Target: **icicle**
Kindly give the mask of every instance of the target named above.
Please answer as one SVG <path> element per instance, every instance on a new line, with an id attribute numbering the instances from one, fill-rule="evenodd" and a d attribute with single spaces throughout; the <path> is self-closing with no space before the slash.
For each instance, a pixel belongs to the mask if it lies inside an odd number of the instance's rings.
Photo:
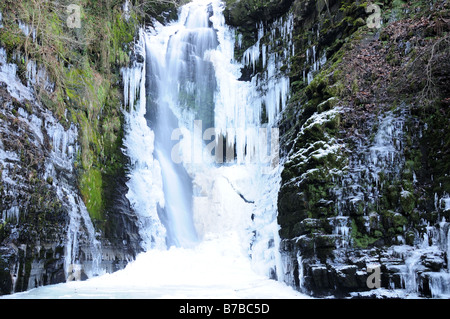
<path id="1" fill-rule="evenodd" d="M 304 272 L 303 263 L 300 251 L 298 252 L 297 253 L 297 257 L 298 271 L 299 289 L 301 291 L 303 290 L 304 286 Z"/>
<path id="2" fill-rule="evenodd" d="M 36 40 L 36 30 L 35 28 L 28 25 L 19 20 L 18 23 L 19 28 L 23 33 L 26 37 L 32 36 L 32 41 L 35 42 Z"/>
<path id="3" fill-rule="evenodd" d="M 65 246 L 65 261 L 64 266 L 66 274 L 66 278 L 70 278 L 71 270 L 75 265 L 81 266 L 88 277 L 92 277 L 104 273 L 101 267 L 102 257 L 102 251 L 101 244 L 96 237 L 96 232 L 83 200 L 77 195 L 77 191 L 74 187 L 62 174 L 58 174 L 56 170 L 64 169 L 68 174 L 73 174 L 73 161 L 75 160 L 77 145 L 76 143 L 78 136 L 77 128 L 73 124 L 67 131 L 52 116 L 48 115 L 45 119 L 44 125 L 47 133 L 52 142 L 52 150 L 50 160 L 46 165 L 46 170 L 44 178 L 51 176 L 56 189 L 57 195 L 66 206 L 69 213 L 69 222 L 67 234 L 67 242 Z M 80 246 L 80 239 L 85 234 L 87 242 L 82 242 L 83 246 Z M 87 255 L 84 259 L 80 259 L 81 250 Z"/>
<path id="4" fill-rule="evenodd" d="M 34 60 L 30 60 L 27 64 L 26 79 L 27 77 L 27 85 L 29 88 L 33 88 L 33 86 L 38 85 L 42 85 L 48 92 L 52 92 L 54 89 L 55 85 L 52 81 L 51 83 L 49 76 L 47 72 L 44 68 L 40 67 L 38 68 L 36 63 Z"/>
<path id="5" fill-rule="evenodd" d="M 8 92 L 15 98 L 20 101 L 26 100 L 33 101 L 34 99 L 33 95 L 31 91 L 28 87 L 24 86 L 18 77 L 17 72 L 17 64 L 7 63 L 7 55 L 5 49 L 0 48 L 0 82 L 6 83 Z"/>
<path id="6" fill-rule="evenodd" d="M 130 68 L 126 68 L 122 69 L 125 101 L 124 100 L 125 109 L 124 109 L 127 132 L 125 136 L 124 144 L 126 148 L 126 152 L 132 163 L 131 170 L 127 184 L 129 191 L 127 196 L 137 215 L 140 227 L 140 234 L 143 240 L 142 244 L 143 250 L 158 249 L 164 249 L 166 246 L 165 241 L 166 231 L 159 219 L 157 209 L 165 206 L 164 198 L 163 194 L 160 167 L 159 163 L 154 161 L 154 134 L 148 126 L 145 116 L 147 112 L 146 105 L 146 91 L 145 84 L 147 60 L 145 59 L 143 63 L 136 63 Z M 139 39 L 137 43 L 137 53 L 146 57 L 145 49 L 145 32 L 141 30 Z"/>
<path id="7" fill-rule="evenodd" d="M 446 241 L 447 249 L 446 251 L 447 255 L 447 268 L 450 273 L 450 260 L 449 262 L 450 256 L 449 258 L 450 254 L 450 226 L 447 233 L 447 243 Z"/>
<path id="8" fill-rule="evenodd" d="M 128 21 L 130 17 L 130 4 L 129 0 L 126 0 L 123 5 L 123 9 L 125 20 Z"/>

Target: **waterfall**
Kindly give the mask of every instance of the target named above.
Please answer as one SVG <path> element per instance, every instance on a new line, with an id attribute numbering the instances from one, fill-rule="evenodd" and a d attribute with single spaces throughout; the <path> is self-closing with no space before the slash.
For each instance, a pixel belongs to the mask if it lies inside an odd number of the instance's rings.
<path id="1" fill-rule="evenodd" d="M 194 1 L 180 8 L 179 20 L 164 26 L 157 23 L 154 30 L 141 31 L 138 50 L 144 61 L 122 71 L 128 132 L 125 144 L 132 163 L 128 196 L 141 220 L 148 220 L 141 224 L 147 249 L 167 247 L 192 247 L 209 233 L 221 233 L 231 230 L 241 232 L 247 246 L 252 246 L 254 257 L 266 254 L 269 245 L 271 265 L 264 268 L 275 277 L 274 272 L 279 259 L 276 255 L 277 246 L 276 202 L 280 173 L 278 162 L 278 132 L 275 126 L 277 116 L 283 109 L 288 97 L 289 80 L 274 71 L 284 62 L 279 53 L 270 53 L 261 42 L 263 26 L 256 44 L 247 50 L 242 62 L 234 60 L 235 31 L 225 25 L 222 2 L 218 1 Z M 261 57 L 268 66 L 259 76 L 268 80 L 264 88 L 259 87 L 260 79 L 247 82 L 239 81 L 244 65 L 255 63 Z M 290 35 L 293 21 L 291 16 L 286 22 L 280 19 L 273 25 L 292 42 Z M 238 195 L 237 212 L 223 196 L 229 193 Z M 268 109 L 268 123 L 262 126 L 261 111 L 264 104 Z M 235 151 L 223 155 L 224 146 Z M 283 57 L 288 58 L 291 47 L 288 47 Z M 267 194 L 260 198 L 256 191 Z"/>
<path id="2" fill-rule="evenodd" d="M 153 156 L 154 148 L 154 133 L 148 126 L 145 118 L 146 110 L 146 96 L 145 79 L 146 75 L 145 62 L 145 33 L 141 30 L 139 40 L 136 47 L 136 54 L 141 54 L 144 58 L 142 63 L 135 61 L 134 65 L 130 68 L 123 69 L 122 73 L 124 85 L 125 108 L 126 134 L 124 142 L 126 153 L 131 160 L 129 180 L 127 184 L 129 191 L 127 195 L 131 205 L 138 218 L 140 235 L 143 240 L 142 245 L 143 249 L 146 250 L 157 248 L 161 249 L 165 247 L 165 242 L 166 230 L 158 218 L 157 209 L 157 205 L 164 205 L 164 195 L 162 191 L 162 183 L 161 170 L 159 162 L 155 161 Z"/>
<path id="3" fill-rule="evenodd" d="M 192 206 L 193 190 L 192 180 L 182 163 L 176 161 L 177 155 L 181 155 L 181 162 L 190 160 L 183 154 L 172 154 L 176 143 L 174 133 L 183 127 L 191 133 L 195 129 L 189 120 L 193 118 L 209 128 L 213 123 L 214 100 L 213 99 L 216 86 L 213 66 L 204 58 L 206 51 L 215 49 L 218 45 L 216 34 L 209 19 L 211 12 L 210 4 L 205 11 L 204 6 L 191 5 L 183 8 L 181 12 L 179 21 L 171 27 L 162 29 L 160 33 L 150 38 L 146 48 L 148 77 L 147 91 L 148 101 L 147 105 L 149 126 L 155 133 L 155 158 L 160 162 L 162 175 L 165 206 L 158 206 L 158 214 L 166 228 L 168 245 L 187 247 L 194 245 L 197 240 L 197 234 L 194 226 Z"/>
<path id="4" fill-rule="evenodd" d="M 136 52 L 143 58 L 131 67 L 122 70 L 124 82 L 125 112 L 127 125 L 125 143 L 127 154 L 131 160 L 131 165 L 128 197 L 139 218 L 144 249 L 148 250 L 175 247 L 192 248 L 211 238 L 225 238 L 233 233 L 241 237 L 240 249 L 251 257 L 254 270 L 269 277 L 281 279 L 283 275 L 279 247 L 276 203 L 280 181 L 281 168 L 278 164 L 278 131 L 276 127 L 277 116 L 284 108 L 289 95 L 289 78 L 275 70 L 285 64 L 292 51 L 292 16 L 274 22 L 270 37 L 275 42 L 275 29 L 289 42 L 286 51 L 273 53 L 261 41 L 265 28 L 260 24 L 258 40 L 255 45 L 247 50 L 242 61 L 235 61 L 234 52 L 236 35 L 234 30 L 225 25 L 222 2 L 197 0 L 180 7 L 178 20 L 163 26 L 156 22 L 153 30 L 141 30 Z M 250 81 L 240 81 L 242 67 L 255 64 L 261 58 L 266 68 Z M 265 106 L 268 114 L 266 123 L 262 124 L 262 110 Z"/>

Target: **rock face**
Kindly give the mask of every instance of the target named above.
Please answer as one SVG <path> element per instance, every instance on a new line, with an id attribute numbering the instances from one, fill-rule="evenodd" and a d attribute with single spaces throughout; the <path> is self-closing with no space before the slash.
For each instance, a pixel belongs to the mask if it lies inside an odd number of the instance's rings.
<path id="1" fill-rule="evenodd" d="M 136 7 L 129 3 L 87 1 L 80 5 L 83 9 L 82 28 L 69 26 L 66 4 L 59 2 L 38 2 L 19 0 L 18 2 L 4 1 L 0 2 L 0 295 L 28 289 L 41 285 L 60 282 L 70 279 L 82 279 L 122 268 L 142 250 L 137 217 L 127 198 L 127 170 L 129 158 L 122 153 L 124 136 L 123 93 L 120 70 L 138 57 L 131 56 L 134 38 L 140 25 L 155 22 L 148 17 L 157 16 L 161 22 L 170 18 L 170 13 L 161 14 L 169 9 L 176 13 L 173 3 L 146 3 Z"/>
<path id="2" fill-rule="evenodd" d="M 269 22 L 278 18 L 286 12 L 292 4 L 293 0 L 282 0 L 268 1 L 246 0 L 242 1 L 230 0 L 226 0 L 226 8 L 224 12 L 225 17 L 228 24 L 235 27 L 240 27 L 252 29 L 259 23 L 262 21 Z"/>
<path id="3" fill-rule="evenodd" d="M 65 225 L 68 221 L 68 215 L 64 210 L 52 184 L 51 178 L 44 178 L 46 157 L 49 158 L 50 146 L 48 138 L 44 141 L 40 141 L 31 127 L 33 124 L 27 121 L 28 118 L 23 104 L 15 100 L 3 86 L 0 90 L 1 116 L 1 151 L 3 155 L 1 159 L 2 173 L 0 210 L 2 214 L 0 234 L 2 266 L 2 273 L 3 281 L 1 287 L 1 293 L 10 293 L 13 288 L 17 291 L 22 291 L 37 284 L 52 283 L 59 281 L 64 277 L 64 272 L 60 273 L 63 262 L 63 249 Z M 43 264 L 46 259 L 49 265 L 44 269 Z"/>
<path id="4" fill-rule="evenodd" d="M 36 100 L 33 89 L 28 87 L 17 77 L 15 65 L 7 62 L 6 52 L 0 48 L 0 247 L 0 294 L 23 291 L 39 286 L 64 282 L 70 277 L 76 263 L 81 270 L 75 279 L 84 279 L 95 274 L 93 267 L 94 258 L 99 258 L 97 268 L 109 272 L 120 269 L 140 251 L 140 240 L 137 230 L 136 219 L 125 197 L 126 189 L 123 176 L 119 176 L 111 183 L 116 183 L 116 192 L 110 194 L 111 207 L 107 226 L 95 232 L 85 209 L 78 190 L 75 159 L 79 147 L 77 143 L 77 130 L 73 125 L 66 129 Z M 101 247 L 97 252 L 92 246 Z M 94 250 L 99 256 L 93 256 Z"/>
<path id="5" fill-rule="evenodd" d="M 382 3 L 382 29 L 368 29 L 366 3 L 347 1 L 315 1 L 301 0 L 264 3 L 242 0 L 237 2 L 228 1 L 227 20 L 243 34 L 241 44 L 245 48 L 254 43 L 259 24 L 266 24 L 276 17 L 294 14 L 295 53 L 290 59 L 291 99 L 279 122 L 281 134 L 281 156 L 284 167 L 278 202 L 278 222 L 280 226 L 281 248 L 285 268 L 284 281 L 304 292 L 319 296 L 333 295 L 340 297 L 375 297 L 371 288 L 402 289 L 402 293 L 412 293 L 428 297 L 446 296 L 449 288 L 441 283 L 448 279 L 448 230 L 450 217 L 448 164 L 450 155 L 446 146 L 449 141 L 449 128 L 447 89 L 450 78 L 448 72 L 442 72 L 443 57 L 448 56 L 448 25 L 443 22 L 449 14 L 444 2 L 438 2 L 430 9 L 419 9 L 413 1 L 400 5 L 393 0 Z M 410 80 L 427 77 L 422 71 L 427 69 L 434 84 Z M 242 49 L 237 47 L 236 56 L 240 57 Z"/>
<path id="6" fill-rule="evenodd" d="M 298 55 L 299 69 L 294 71 L 296 94 L 280 125 L 284 130 L 284 154 L 286 159 L 278 205 L 279 211 L 280 235 L 284 239 L 282 249 L 292 272 L 287 278 L 294 278 L 300 272 L 304 277 L 291 283 L 299 288 L 315 295 L 346 296 L 352 292 L 368 291 L 369 268 L 374 265 L 380 269 L 380 286 L 388 289 L 403 288 L 408 292 L 430 297 L 445 294 L 448 290 L 438 292 L 427 279 L 431 273 L 441 281 L 448 277 L 448 232 L 449 208 L 446 204 L 448 196 L 448 178 L 443 171 L 434 173 L 441 178 L 441 184 L 434 183 L 429 171 L 431 163 L 449 155 L 447 151 L 438 155 L 428 147 L 430 140 L 448 121 L 429 123 L 429 115 L 421 111 L 415 94 L 403 85 L 404 95 L 396 99 L 394 86 L 404 82 L 405 73 L 411 60 L 411 34 L 416 42 L 414 49 L 426 55 L 429 48 L 416 39 L 430 31 L 417 16 L 407 26 L 400 21 L 390 24 L 376 34 L 359 22 L 365 17 L 361 4 L 329 1 L 328 7 L 315 6 L 310 13 L 315 19 L 299 20 L 297 30 L 309 30 L 308 42 L 299 42 Z M 435 87 L 435 93 L 428 109 L 430 113 L 442 111 L 445 104 L 445 91 Z M 307 1 L 296 1 L 293 6 L 305 13 L 312 5 Z M 449 131 L 439 137 L 439 145 L 448 144 Z M 435 33 L 434 43 L 448 40 Z M 396 44 L 380 40 L 396 37 Z M 438 6 L 428 14 L 438 14 Z M 437 263 L 427 263 L 437 255 Z M 401 8 L 388 7 L 393 11 L 401 12 Z M 439 54 L 449 54 L 442 48 Z M 448 83 L 448 74 L 442 78 Z"/>

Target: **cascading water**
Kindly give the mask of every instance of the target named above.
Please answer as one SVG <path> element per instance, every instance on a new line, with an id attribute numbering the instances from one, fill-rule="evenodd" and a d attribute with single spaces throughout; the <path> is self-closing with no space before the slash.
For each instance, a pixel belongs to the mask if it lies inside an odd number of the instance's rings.
<path id="1" fill-rule="evenodd" d="M 209 19 L 211 7 L 205 13 L 205 8 L 193 6 L 190 10 L 184 10 L 177 25 L 170 29 L 155 36 L 149 41 L 146 51 L 148 62 L 148 117 L 149 123 L 155 134 L 155 157 L 161 165 L 165 203 L 164 207 L 159 207 L 158 211 L 160 218 L 168 231 L 167 236 L 168 245 L 190 247 L 198 240 L 193 220 L 192 203 L 193 191 L 191 178 L 181 163 L 176 163 L 172 152 L 176 144 L 172 137 L 173 133 L 183 124 L 189 125 L 188 121 L 183 121 L 184 111 L 194 116 L 210 127 L 212 123 L 212 115 L 214 106 L 213 95 L 216 87 L 213 66 L 204 59 L 205 51 L 217 48 L 217 37 Z M 186 128 L 192 130 L 192 126 Z"/>
<path id="2" fill-rule="evenodd" d="M 275 21 L 274 29 L 291 41 L 284 54 L 268 54 L 260 40 L 244 54 L 243 65 L 234 60 L 234 31 L 225 26 L 220 1 L 196 1 L 182 7 L 178 21 L 167 26 L 160 25 L 151 33 L 141 33 L 141 51 L 146 63 L 124 71 L 126 106 L 136 105 L 136 112 L 140 112 L 140 124 L 144 117 L 149 125 L 137 129 L 135 118 L 129 117 L 129 132 L 126 142 L 128 153 L 133 162 L 147 162 L 147 172 L 151 169 L 152 182 L 142 180 L 142 173 L 138 178 L 132 171 L 129 197 L 136 210 L 153 202 L 147 215 L 153 222 L 147 224 L 146 232 L 152 242 L 159 241 L 163 235 L 169 245 L 189 247 L 209 232 L 219 232 L 239 225 L 247 244 L 252 241 L 254 255 L 265 253 L 258 247 L 260 241 L 262 246 L 275 248 L 277 232 L 276 217 L 276 201 L 280 168 L 272 163 L 278 159 L 277 130 L 272 130 L 278 114 L 283 109 L 288 97 L 289 80 L 275 72 L 289 56 L 293 40 L 288 35 L 293 19 Z M 242 66 L 256 63 L 261 56 L 268 66 L 261 76 L 265 81 L 239 82 Z M 226 215 L 232 210 L 231 205 L 220 198 L 225 191 L 237 194 L 246 207 L 240 216 Z M 221 159 L 217 161 L 223 147 L 219 142 L 226 136 L 227 148 L 234 149 L 231 158 L 226 154 L 227 162 L 223 166 Z M 153 200 L 135 194 L 142 193 L 142 187 L 152 185 Z M 268 111 L 267 128 L 261 128 L 261 110 L 264 105 Z M 152 137 L 141 142 L 133 138 L 135 131 Z M 266 269 L 266 273 L 274 272 L 277 256 L 273 251 L 271 270 Z M 268 195 L 260 200 L 254 192 L 255 188 Z M 246 172 L 246 180 L 236 178 L 242 171 L 243 166 Z M 251 225 L 247 222 L 237 222 L 246 217 L 259 225 Z M 268 148 L 268 138 L 273 157 L 263 154 Z M 265 83 L 266 87 L 258 87 L 258 82 Z M 250 227 L 256 227 L 257 231 L 253 232 Z M 133 182 L 135 177 L 141 181 Z M 150 147 L 148 152 L 141 151 Z"/>

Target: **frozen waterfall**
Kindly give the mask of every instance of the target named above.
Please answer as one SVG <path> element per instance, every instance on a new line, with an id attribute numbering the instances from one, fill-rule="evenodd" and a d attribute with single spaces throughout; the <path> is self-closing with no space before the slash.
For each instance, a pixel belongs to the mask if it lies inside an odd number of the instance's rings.
<path id="1" fill-rule="evenodd" d="M 164 241 L 168 247 L 192 247 L 210 233 L 219 234 L 229 231 L 238 232 L 243 239 L 242 248 L 255 258 L 267 259 L 265 273 L 276 277 L 277 250 L 273 244 L 277 242 L 276 205 L 280 171 L 278 163 L 278 132 L 274 125 L 277 113 L 283 109 L 289 93 L 286 89 L 287 77 L 275 74 L 274 68 L 270 67 L 259 76 L 268 78 L 271 89 L 261 90 L 255 81 L 246 82 L 240 81 L 241 69 L 256 58 L 245 59 L 242 63 L 234 59 L 235 31 L 225 25 L 221 1 L 194 1 L 181 8 L 178 21 L 165 26 L 158 24 L 153 31 L 141 31 L 138 47 L 144 61 L 123 71 L 128 134 L 126 139 L 127 153 L 133 162 L 128 196 L 141 219 L 146 249 L 164 248 Z M 275 106 L 266 124 L 262 126 L 261 109 L 263 104 L 269 105 L 273 95 L 284 104 Z M 248 51 L 257 52 L 269 63 L 281 63 L 281 58 L 262 49 L 259 41 Z M 274 28 L 280 28 L 280 34 L 288 33 L 292 20 L 274 22 Z M 269 251 L 258 250 L 260 239 Z M 262 200 L 259 194 L 268 194 Z"/>

